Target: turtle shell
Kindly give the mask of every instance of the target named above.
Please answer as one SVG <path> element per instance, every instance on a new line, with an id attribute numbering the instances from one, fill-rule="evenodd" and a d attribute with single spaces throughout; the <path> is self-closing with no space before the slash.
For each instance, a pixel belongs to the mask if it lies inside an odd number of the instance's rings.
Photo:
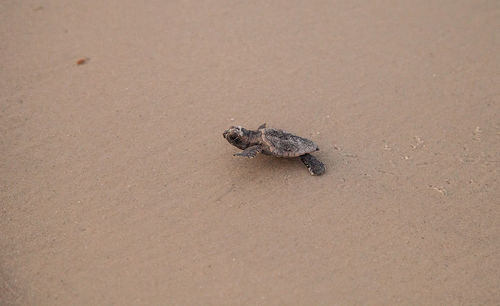
<path id="1" fill-rule="evenodd" d="M 267 128 L 265 129 L 261 129 L 262 135 L 262 139 L 263 143 L 269 147 L 269 150 L 273 155 L 281 157 L 295 157 L 299 156 L 319 150 L 318 146 L 310 140 L 306 139 L 278 129 Z"/>

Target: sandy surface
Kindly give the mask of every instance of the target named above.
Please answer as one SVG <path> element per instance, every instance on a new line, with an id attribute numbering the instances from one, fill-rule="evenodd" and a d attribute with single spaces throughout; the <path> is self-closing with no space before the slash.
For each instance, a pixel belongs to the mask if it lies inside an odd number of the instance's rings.
<path id="1" fill-rule="evenodd" d="M 500 192 L 498 183 L 500 155 L 500 9 L 499 1 L 216 1 L 118 1 L 16 1 L 0 1 L 0 292 L 1 304 L 75 305 L 244 304 L 441 304 L 500 304 Z M 316 155 L 329 167 L 324 177 L 311 177 L 300 161 L 261 156 L 250 160 L 234 158 L 235 149 L 220 136 L 223 130 L 236 123 L 253 129 L 264 122 L 310 138 L 322 148 Z M 76 64 L 81 57 L 91 59 L 81 66 Z"/>

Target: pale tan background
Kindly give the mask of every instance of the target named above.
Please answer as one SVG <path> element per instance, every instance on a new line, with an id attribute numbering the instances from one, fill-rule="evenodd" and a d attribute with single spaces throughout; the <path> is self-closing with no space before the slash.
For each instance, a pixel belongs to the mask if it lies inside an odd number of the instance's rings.
<path id="1" fill-rule="evenodd" d="M 207 305 L 433 304 L 500 304 L 500 220 L 498 179 L 500 156 L 500 1 L 147 1 L 7 1 L 0 1 L 0 202 L 0 304 L 75 305 Z M 300 161 L 275 159 L 263 156 L 250 160 L 231 157 L 235 150 L 220 135 L 232 123 L 254 128 L 263 122 L 313 139 L 322 149 L 317 155 L 329 168 L 324 177 L 311 177 Z M 90 57 L 88 64 L 77 66 L 77 59 Z"/>

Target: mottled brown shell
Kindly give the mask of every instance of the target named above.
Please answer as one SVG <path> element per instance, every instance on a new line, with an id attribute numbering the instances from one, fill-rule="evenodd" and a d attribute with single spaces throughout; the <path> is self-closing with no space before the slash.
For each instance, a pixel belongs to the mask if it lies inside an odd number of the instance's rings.
<path id="1" fill-rule="evenodd" d="M 297 136 L 279 129 L 265 128 L 266 129 L 259 129 L 262 133 L 262 140 L 263 144 L 268 146 L 270 152 L 274 155 L 280 157 L 296 157 L 319 150 L 318 146 L 310 140 Z"/>

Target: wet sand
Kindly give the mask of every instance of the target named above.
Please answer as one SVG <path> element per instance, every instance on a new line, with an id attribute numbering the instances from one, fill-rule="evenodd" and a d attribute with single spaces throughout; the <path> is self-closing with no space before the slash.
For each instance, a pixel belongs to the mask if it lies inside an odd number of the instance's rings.
<path id="1" fill-rule="evenodd" d="M 442 305 L 498 305 L 500 301 L 500 191 L 498 185 L 500 153 L 500 5 L 498 1 L 253 1 L 249 2 L 151 1 L 146 4 L 135 1 L 9 1 L 0 2 L 0 214 L 0 297 L 2 305 L 254 305 L 399 304 Z M 310 138 L 322 148 L 316 155 L 328 166 L 325 176 L 311 177 L 301 161 L 260 156 L 249 160 L 231 156 L 237 151 L 220 136 L 231 124 L 254 128 L 263 123 Z"/>

